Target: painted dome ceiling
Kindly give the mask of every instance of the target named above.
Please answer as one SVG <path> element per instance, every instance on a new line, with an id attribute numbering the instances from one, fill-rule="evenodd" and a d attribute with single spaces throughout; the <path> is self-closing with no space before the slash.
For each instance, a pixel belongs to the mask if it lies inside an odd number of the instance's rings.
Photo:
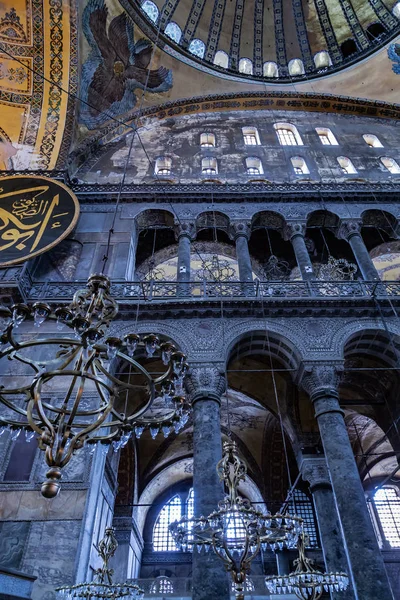
<path id="1" fill-rule="evenodd" d="M 169 0 L 121 0 L 122 5 L 152 39 L 167 52 L 200 69 L 217 73 L 226 78 L 287 82 L 323 76 L 348 66 L 372 53 L 400 33 L 400 2 L 395 0 Z"/>

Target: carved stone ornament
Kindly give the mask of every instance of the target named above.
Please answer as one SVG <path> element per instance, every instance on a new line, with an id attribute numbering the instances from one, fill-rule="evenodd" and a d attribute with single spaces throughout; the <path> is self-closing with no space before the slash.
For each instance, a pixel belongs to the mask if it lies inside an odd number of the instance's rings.
<path id="1" fill-rule="evenodd" d="M 286 241 L 290 241 L 295 236 L 300 236 L 304 237 L 306 232 L 306 223 L 302 222 L 287 222 L 283 229 L 283 236 Z"/>
<path id="2" fill-rule="evenodd" d="M 343 365 L 333 364 L 335 365 L 323 364 L 319 365 L 305 366 L 303 374 L 301 378 L 301 385 L 313 402 L 322 396 L 330 396 L 336 398 L 338 397 L 338 389 L 343 369 Z"/>
<path id="3" fill-rule="evenodd" d="M 226 379 L 222 369 L 219 369 L 215 366 L 206 365 L 192 368 L 189 374 L 186 378 L 186 387 L 189 395 L 192 402 L 203 399 L 212 399 L 220 402 L 222 394 L 226 391 Z"/>
<path id="4" fill-rule="evenodd" d="M 180 237 L 187 236 L 191 241 L 195 239 L 197 234 L 195 223 L 186 221 L 182 221 L 175 225 L 175 236 L 178 241 Z"/>
<path id="5" fill-rule="evenodd" d="M 338 229 L 337 236 L 339 239 L 343 239 L 347 241 L 354 235 L 359 235 L 361 230 L 362 225 L 362 221 L 359 219 L 350 219 L 348 220 L 342 220 Z"/>
<path id="6" fill-rule="evenodd" d="M 232 239 L 236 240 L 238 237 L 243 236 L 248 240 L 251 234 L 251 223 L 246 221 L 236 221 L 238 222 L 233 221 L 230 226 L 230 234 Z"/>
<path id="7" fill-rule="evenodd" d="M 328 468 L 326 462 L 325 456 L 322 455 L 318 457 L 303 458 L 300 467 L 302 478 L 310 484 L 311 491 L 318 487 L 331 487 Z"/>

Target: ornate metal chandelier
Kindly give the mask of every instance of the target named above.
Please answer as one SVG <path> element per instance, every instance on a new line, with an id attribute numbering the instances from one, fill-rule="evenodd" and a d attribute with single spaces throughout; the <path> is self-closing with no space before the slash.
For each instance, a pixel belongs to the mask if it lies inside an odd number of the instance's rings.
<path id="1" fill-rule="evenodd" d="M 319 600 L 324 592 L 335 591 L 345 591 L 349 583 L 348 575 L 344 573 L 323 573 L 313 567 L 313 561 L 305 556 L 305 543 L 306 537 L 304 532 L 299 535 L 297 547 L 298 547 L 299 557 L 293 562 L 296 568 L 294 572 L 288 575 L 278 576 L 269 576 L 265 578 L 265 583 L 268 590 L 271 594 L 283 594 L 294 593 L 301 600 Z"/>
<path id="2" fill-rule="evenodd" d="M 298 537 L 302 530 L 302 519 L 296 516 L 265 513 L 254 508 L 247 499 L 241 498 L 238 491 L 239 482 L 244 480 L 247 470 L 245 462 L 239 457 L 235 442 L 228 441 L 223 444 L 224 454 L 217 466 L 217 471 L 221 480 L 225 483 L 228 493 L 220 503 L 218 509 L 206 517 L 192 518 L 185 517 L 171 524 L 170 529 L 178 548 L 188 551 L 208 552 L 211 548 L 223 562 L 227 571 L 231 573 L 237 600 L 244 600 L 246 576 L 250 569 L 251 563 L 261 548 L 265 550 L 269 547 L 273 549 L 291 548 L 296 547 Z"/>
<path id="3" fill-rule="evenodd" d="M 138 439 L 147 427 L 154 439 L 161 430 L 166 437 L 173 429 L 177 433 L 188 420 L 189 406 L 184 395 L 184 378 L 188 368 L 185 357 L 170 341 L 160 342 L 156 335 L 141 336 L 131 332 L 122 339 L 107 336 L 108 327 L 118 312 L 118 305 L 110 294 L 110 281 L 105 275 L 91 275 L 86 288 L 76 291 L 71 305 L 54 308 L 45 303 L 37 302 L 31 306 L 16 304 L 10 309 L 0 307 L 1 335 L 0 361 L 4 358 L 11 360 L 15 365 L 14 369 L 25 383 L 16 388 L 5 385 L 0 390 L 0 426 L 11 431 L 13 440 L 24 430 L 28 441 L 37 433 L 39 446 L 45 453 L 46 462 L 50 468 L 41 490 L 46 498 L 55 497 L 60 489 L 61 470 L 70 460 L 74 453 L 86 444 L 94 451 L 97 443 L 112 444 L 115 452 L 127 444 L 133 433 Z M 44 335 L 40 337 L 21 324 L 31 319 Z M 116 372 L 120 364 L 126 369 L 123 374 Z M 5 373 L 3 383 L 8 379 L 14 380 Z M 60 333 L 54 334 L 54 323 Z"/>
<path id="4" fill-rule="evenodd" d="M 105 529 L 105 536 L 99 543 L 97 549 L 99 555 L 103 562 L 102 567 L 95 571 L 93 581 L 89 583 L 83 583 L 72 586 L 64 586 L 56 589 L 56 596 L 57 600 L 72 600 L 78 598 L 82 598 L 86 600 L 116 600 L 120 599 L 131 600 L 144 598 L 144 591 L 138 586 L 130 583 L 114 584 L 112 582 L 113 569 L 109 568 L 108 562 L 114 555 L 118 546 L 114 533 L 114 529 L 110 527 Z"/>

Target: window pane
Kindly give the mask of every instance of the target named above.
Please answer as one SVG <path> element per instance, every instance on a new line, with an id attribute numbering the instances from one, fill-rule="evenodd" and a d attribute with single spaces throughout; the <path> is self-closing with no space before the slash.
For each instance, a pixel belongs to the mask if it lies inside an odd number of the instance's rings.
<path id="1" fill-rule="evenodd" d="M 295 514 L 304 519 L 304 528 L 309 537 L 309 547 L 318 547 L 318 543 L 317 528 L 312 503 L 309 497 L 303 492 L 299 490 L 295 490 L 292 499 L 289 504 L 288 511 L 289 514 Z"/>
<path id="2" fill-rule="evenodd" d="M 7 468 L 4 477 L 3 481 L 29 481 L 32 468 L 36 452 L 38 447 L 36 437 L 29 442 L 26 441 L 25 432 L 22 431 L 13 444 Z"/>
<path id="3" fill-rule="evenodd" d="M 400 498 L 393 488 L 383 488 L 378 490 L 374 495 L 374 501 L 379 518 L 383 533 L 387 542 L 394 548 L 400 548 Z"/>
<path id="4" fill-rule="evenodd" d="M 281 145 L 297 145 L 297 142 L 294 134 L 291 130 L 287 129 L 280 128 L 276 130 L 277 132 L 278 138 Z"/>
<path id="5" fill-rule="evenodd" d="M 175 496 L 164 506 L 160 512 L 155 525 L 153 535 L 153 551 L 179 551 L 169 530 L 169 525 L 175 521 L 180 519 L 182 515 L 182 504 L 179 497 Z"/>

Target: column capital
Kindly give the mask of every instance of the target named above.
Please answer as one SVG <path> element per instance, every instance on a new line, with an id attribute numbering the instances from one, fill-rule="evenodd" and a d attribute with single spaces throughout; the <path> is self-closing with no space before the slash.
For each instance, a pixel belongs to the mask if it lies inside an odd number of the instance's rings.
<path id="1" fill-rule="evenodd" d="M 309 483 L 311 491 L 315 490 L 317 488 L 331 488 L 331 483 L 328 469 L 325 457 L 324 455 L 320 455 L 316 456 L 303 456 L 300 460 L 299 468 L 303 479 Z"/>
<path id="2" fill-rule="evenodd" d="M 186 386 L 191 402 L 193 403 L 200 400 L 213 400 L 220 403 L 222 394 L 226 391 L 226 378 L 223 370 L 214 365 L 199 365 L 191 367 L 189 374 L 186 378 Z"/>
<path id="3" fill-rule="evenodd" d="M 286 241 L 290 241 L 294 237 L 298 236 L 305 237 L 306 229 L 307 226 L 305 221 L 289 221 L 284 224 L 283 230 L 283 237 Z"/>
<path id="4" fill-rule="evenodd" d="M 362 224 L 362 220 L 354 218 L 355 219 L 341 219 L 339 227 L 336 236 L 337 238 L 342 239 L 349 241 L 352 236 L 356 235 L 360 235 Z"/>
<path id="5" fill-rule="evenodd" d="M 233 221 L 230 225 L 229 232 L 232 239 L 236 241 L 237 238 L 242 236 L 249 240 L 251 233 L 251 223 L 248 221 Z"/>
<path id="6" fill-rule="evenodd" d="M 343 369 L 343 362 L 338 363 L 307 363 L 303 364 L 303 369 L 299 377 L 300 385 L 310 397 L 311 401 L 314 402 L 322 397 L 330 397 L 336 399 L 338 398 L 338 389 Z"/>
<path id="7" fill-rule="evenodd" d="M 182 221 L 175 224 L 174 231 L 176 240 L 178 240 L 182 237 L 188 237 L 192 242 L 196 237 L 197 232 L 196 228 L 195 223 L 186 221 Z"/>

